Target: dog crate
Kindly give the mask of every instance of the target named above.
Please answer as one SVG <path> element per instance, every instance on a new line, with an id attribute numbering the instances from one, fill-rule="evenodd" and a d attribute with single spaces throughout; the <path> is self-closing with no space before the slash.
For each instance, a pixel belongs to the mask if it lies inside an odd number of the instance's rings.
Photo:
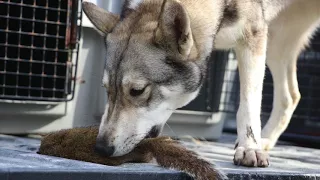
<path id="1" fill-rule="evenodd" d="M 0 99 L 12 100 L 45 101 L 67 101 L 73 98 L 75 82 L 73 84 L 76 71 L 77 58 L 72 57 L 78 55 L 78 42 L 80 35 L 78 29 L 77 23 L 79 19 L 78 12 L 78 0 L 4 0 L 0 2 Z"/>
<path id="2" fill-rule="evenodd" d="M 296 140 L 301 139 L 306 139 L 312 142 L 319 142 L 320 136 L 319 130 L 320 128 L 320 94 L 319 96 L 320 87 L 320 30 L 314 37 L 309 48 L 308 48 L 300 54 L 297 66 L 299 87 L 300 91 L 302 97 L 295 111 L 289 126 L 282 137 L 283 138 L 288 139 L 293 136 Z M 239 76 L 237 68 L 237 63 L 235 55 L 232 51 L 229 54 L 229 59 L 225 68 L 220 68 L 215 70 L 224 72 L 222 96 L 219 107 L 219 111 L 228 113 L 233 117 L 232 120 L 226 123 L 227 129 L 236 131 L 236 127 L 235 114 L 239 105 L 239 99 L 240 101 L 239 92 L 240 88 L 239 81 Z M 262 124 L 266 123 L 270 115 L 272 109 L 273 95 L 273 82 L 271 74 L 267 67 L 263 88 L 262 111 Z"/>
<path id="3" fill-rule="evenodd" d="M 79 43 L 81 35 L 81 19 L 82 14 L 79 10 L 81 7 L 81 1 L 75 0 L 2 0 L 0 3 L 0 113 L 1 117 L 0 122 L 0 133 L 24 133 L 36 131 L 50 125 L 50 130 L 59 129 L 73 123 L 66 120 L 62 121 L 61 117 L 66 116 L 67 103 L 74 99 L 76 80 L 76 76 L 78 61 Z"/>

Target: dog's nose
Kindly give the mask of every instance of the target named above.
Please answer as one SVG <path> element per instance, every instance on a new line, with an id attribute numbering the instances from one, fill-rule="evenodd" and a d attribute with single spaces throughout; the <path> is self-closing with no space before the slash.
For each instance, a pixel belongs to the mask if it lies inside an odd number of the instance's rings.
<path id="1" fill-rule="evenodd" d="M 107 142 L 108 141 L 106 141 L 103 139 L 98 138 L 95 146 L 95 151 L 100 154 L 106 156 L 110 157 L 111 156 L 112 156 L 115 150 L 115 147 L 113 146 L 109 146 Z"/>
<path id="2" fill-rule="evenodd" d="M 96 152 L 102 155 L 108 156 L 109 157 L 113 155 L 115 148 L 114 146 L 103 146 L 99 144 L 96 144 L 95 149 Z"/>

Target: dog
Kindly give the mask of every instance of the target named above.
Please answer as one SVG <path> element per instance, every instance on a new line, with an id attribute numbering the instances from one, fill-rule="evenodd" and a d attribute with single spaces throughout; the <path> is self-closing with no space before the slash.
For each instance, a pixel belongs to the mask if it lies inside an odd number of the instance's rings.
<path id="1" fill-rule="evenodd" d="M 207 60 L 213 49 L 234 49 L 238 60 L 238 66 L 240 77 L 240 103 L 237 115 L 237 132 L 238 136 L 235 147 L 234 164 L 251 167 L 269 167 L 269 157 L 267 151 L 274 147 L 281 133 L 285 130 L 300 99 L 296 70 L 297 57 L 308 42 L 320 22 L 320 0 L 163 0 L 127 0 L 120 15 L 113 14 L 87 2 L 83 2 L 83 10 L 97 30 L 104 38 L 107 52 L 105 69 L 103 77 L 103 84 L 106 88 L 108 100 L 101 122 L 97 138 L 96 149 L 108 156 L 121 156 L 131 151 L 142 139 L 158 136 L 169 117 L 176 109 L 185 106 L 197 96 L 206 73 Z M 261 131 L 260 114 L 264 73 L 266 64 L 270 68 L 274 82 L 274 95 L 273 108 L 269 121 Z"/>

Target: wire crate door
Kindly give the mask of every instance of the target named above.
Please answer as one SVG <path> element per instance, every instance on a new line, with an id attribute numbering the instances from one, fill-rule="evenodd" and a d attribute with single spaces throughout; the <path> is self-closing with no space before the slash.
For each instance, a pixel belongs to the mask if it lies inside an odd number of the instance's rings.
<path id="1" fill-rule="evenodd" d="M 0 99 L 24 100 L 33 101 L 64 101 L 72 99 L 73 95 L 73 91 L 75 83 L 73 82 L 77 61 L 79 32 L 78 31 L 78 24 L 81 19 L 81 13 L 78 12 L 78 0 L 30 0 L 26 1 L 18 0 L 5 0 L 0 2 Z"/>

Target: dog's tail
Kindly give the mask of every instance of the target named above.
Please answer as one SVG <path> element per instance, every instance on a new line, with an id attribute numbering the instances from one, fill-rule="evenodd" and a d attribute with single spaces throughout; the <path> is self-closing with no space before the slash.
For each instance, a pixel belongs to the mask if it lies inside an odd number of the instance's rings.
<path id="1" fill-rule="evenodd" d="M 150 151 L 153 155 L 159 165 L 163 167 L 178 170 L 186 173 L 193 177 L 196 180 L 218 180 L 229 179 L 225 175 L 218 170 L 214 168 L 214 165 L 203 159 L 198 156 L 195 152 L 188 150 L 177 142 L 169 138 L 162 138 L 162 140 L 152 141 L 152 143 L 144 142 L 148 143 L 148 147 Z"/>

